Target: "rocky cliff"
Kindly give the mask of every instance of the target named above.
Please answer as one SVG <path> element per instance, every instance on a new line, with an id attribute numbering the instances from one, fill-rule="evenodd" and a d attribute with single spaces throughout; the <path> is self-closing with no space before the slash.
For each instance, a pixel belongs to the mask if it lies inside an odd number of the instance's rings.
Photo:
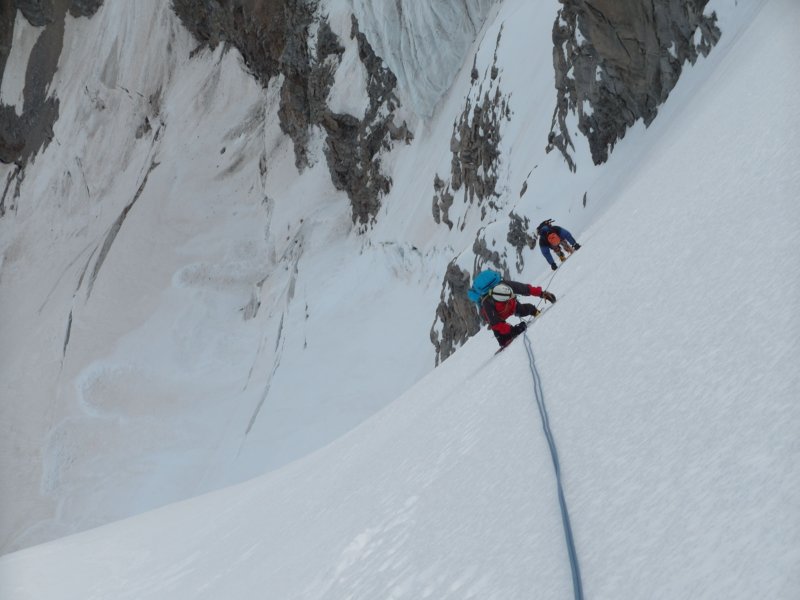
<path id="1" fill-rule="evenodd" d="M 239 50 L 252 74 L 266 87 L 274 77 L 282 76 L 279 116 L 281 128 L 293 141 L 296 167 L 301 171 L 311 164 L 308 147 L 312 127 L 325 131 L 325 155 L 334 187 L 346 192 L 351 202 L 353 222 L 366 227 L 374 218 L 380 206 L 380 200 L 391 188 L 391 179 L 381 171 L 381 154 L 399 140 L 410 141 L 411 135 L 404 123 L 396 123 L 395 113 L 400 103 L 394 93 L 396 78 L 375 53 L 353 17 L 350 38 L 357 40 L 360 59 L 367 73 L 366 87 L 370 104 L 363 115 L 338 114 L 325 103 L 344 49 L 319 9 L 319 4 L 312 0 L 237 0 L 223 4 L 210 0 L 174 0 L 173 8 L 184 24 L 203 45 L 214 47 L 223 42 Z"/>
<path id="2" fill-rule="evenodd" d="M 664 103 L 675 85 L 686 62 L 694 63 L 699 55 L 706 55 L 721 36 L 714 13 L 704 16 L 703 10 L 708 0 L 663 0 L 657 3 L 646 0 L 560 0 L 563 6 L 553 26 L 553 57 L 557 94 L 557 100 L 549 142 L 561 151 L 570 164 L 571 134 L 567 126 L 567 114 L 578 113 L 578 130 L 589 139 L 594 164 L 604 163 L 617 141 L 624 136 L 626 129 L 641 118 L 647 126 L 656 116 L 660 105 Z"/>
<path id="3" fill-rule="evenodd" d="M 0 197 L 0 216 L 15 206 L 26 163 L 53 139 L 52 127 L 58 117 L 59 99 L 48 95 L 47 91 L 56 71 L 63 43 L 65 20 L 68 13 L 75 17 L 90 17 L 102 6 L 102 0 L 0 0 L 0 81 L 2 81 L 10 51 L 15 29 L 16 11 L 20 12 L 30 25 L 43 29 L 30 53 L 26 72 L 21 110 L 11 106 L 0 104 L 0 162 L 17 164 L 16 169 L 9 174 Z"/>
<path id="4" fill-rule="evenodd" d="M 594 164 L 605 163 L 615 144 L 639 118 L 649 126 L 674 87 L 686 62 L 694 63 L 700 55 L 707 55 L 721 36 L 714 14 L 702 14 L 708 0 L 562 0 L 552 30 L 554 75 L 556 92 L 551 128 L 546 143 L 546 151 L 559 150 L 571 172 L 576 170 L 573 136 L 581 134 L 587 138 Z M 463 188 L 463 203 L 481 205 L 481 221 L 497 213 L 495 204 L 497 173 L 504 158 L 501 153 L 502 121 L 510 118 L 509 100 L 499 91 L 497 49 L 491 71 L 478 86 L 478 95 L 468 98 L 463 113 L 455 124 L 451 141 L 452 161 L 450 179 L 434 178 L 433 219 L 451 228 L 456 224 L 450 217 L 457 191 Z M 445 359 L 480 328 L 474 306 L 459 299 L 466 272 L 451 265 L 444 277 L 440 301 L 430 335 L 437 352 L 437 362 Z M 486 237 L 484 228 L 479 231 L 473 246 L 473 275 L 484 268 L 494 268 L 508 276 L 515 267 L 518 274 L 524 265 L 523 250 L 536 244 L 526 217 L 509 213 L 506 246 Z M 577 131 L 571 131 L 569 123 L 577 121 Z M 473 68 L 473 89 L 479 73 Z"/>

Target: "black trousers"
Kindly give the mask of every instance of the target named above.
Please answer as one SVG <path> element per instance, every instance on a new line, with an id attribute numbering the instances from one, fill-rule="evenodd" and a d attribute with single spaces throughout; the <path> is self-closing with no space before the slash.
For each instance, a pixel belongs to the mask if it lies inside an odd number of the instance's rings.
<path id="1" fill-rule="evenodd" d="M 523 304 L 518 302 L 515 310 L 514 315 L 520 317 L 533 316 L 538 312 L 534 305 L 530 304 Z M 502 347 L 508 344 L 515 338 L 517 334 L 510 332 L 506 334 L 502 334 L 497 331 L 493 330 L 493 332 L 500 346 Z"/>

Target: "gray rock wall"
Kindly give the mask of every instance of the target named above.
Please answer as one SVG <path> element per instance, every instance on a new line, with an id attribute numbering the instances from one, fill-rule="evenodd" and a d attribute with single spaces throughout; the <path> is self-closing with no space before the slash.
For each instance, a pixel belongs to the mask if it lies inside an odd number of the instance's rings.
<path id="1" fill-rule="evenodd" d="M 92 17 L 99 9 L 102 5 L 104 0 L 72 0 L 72 3 L 69 9 L 70 14 L 74 17 Z"/>
<path id="2" fill-rule="evenodd" d="M 432 213 L 436 223 L 445 223 L 451 230 L 454 225 L 448 214 L 454 200 L 454 193 L 463 189 L 464 203 L 477 204 L 481 207 L 481 220 L 485 219 L 490 209 L 496 209 L 498 173 L 501 157 L 499 146 L 501 139 L 501 128 L 504 122 L 510 120 L 511 111 L 507 95 L 502 92 L 500 85 L 500 67 L 497 61 L 497 51 L 502 35 L 502 26 L 496 40 L 495 52 L 492 63 L 481 78 L 474 60 L 471 76 L 471 89 L 466 98 L 464 108 L 454 124 L 450 142 L 451 159 L 450 180 L 444 181 L 435 175 L 433 185 L 434 191 Z M 461 222 L 459 226 L 463 230 L 465 223 Z"/>
<path id="3" fill-rule="evenodd" d="M 455 192 L 463 193 L 463 204 L 475 204 L 480 207 L 480 220 L 485 221 L 488 216 L 497 214 L 497 184 L 501 155 L 500 146 L 502 125 L 512 117 L 508 97 L 501 90 L 501 69 L 497 59 L 497 52 L 502 36 L 502 27 L 496 39 L 493 61 L 482 76 L 474 61 L 471 76 L 471 89 L 466 98 L 464 108 L 454 124 L 450 142 L 451 158 L 450 180 L 444 181 L 436 174 L 433 183 L 434 191 L 432 209 L 433 221 L 463 230 L 466 224 L 463 219 L 457 224 L 452 221 L 449 213 L 455 199 Z M 505 248 L 498 252 L 496 239 L 487 240 L 485 228 L 481 228 L 474 241 L 472 251 L 474 259 L 471 273 L 451 263 L 443 279 L 441 296 L 430 332 L 431 341 L 435 347 L 437 364 L 446 359 L 470 337 L 479 331 L 482 323 L 477 308 L 466 295 L 474 275 L 485 268 L 497 270 L 510 277 L 509 261 Z M 514 219 L 507 240 L 516 244 L 525 244 L 525 233 L 518 231 L 523 221 Z M 521 263 L 521 250 L 518 250 L 517 265 Z"/>
<path id="4" fill-rule="evenodd" d="M 588 138 L 594 164 L 604 163 L 616 143 L 638 119 L 651 123 L 677 82 L 684 64 L 707 54 L 720 37 L 715 15 L 702 14 L 708 0 L 560 0 L 562 6 L 553 25 L 553 58 L 557 98 L 551 130 L 547 142 L 547 152 L 557 150 L 563 155 L 570 170 L 575 171 L 573 137 L 580 133 Z M 464 203 L 479 203 L 484 219 L 492 207 L 499 153 L 500 123 L 508 108 L 497 86 L 493 94 L 485 93 L 473 105 L 468 97 L 464 112 L 455 125 L 451 141 L 452 165 L 449 181 L 434 179 L 433 216 L 436 221 L 454 227 L 448 215 L 453 203 L 453 192 L 464 188 Z M 439 363 L 478 330 L 465 314 L 470 303 L 461 307 L 455 298 L 464 285 L 460 275 L 449 269 L 443 281 L 443 290 L 431 334 Z M 536 242 L 527 219 L 511 213 L 505 249 L 499 250 L 479 232 L 472 249 L 475 260 L 473 275 L 485 267 L 494 268 L 508 276 L 511 264 L 520 273 L 524 266 L 524 250 L 533 248 Z M 568 130 L 567 117 L 574 112 L 578 117 L 578 132 Z M 492 84 L 501 66 L 494 64 L 483 83 Z M 473 67 L 473 86 L 480 77 Z M 515 258 L 506 255 L 508 251 L 515 251 Z"/>
<path id="5" fill-rule="evenodd" d="M 448 357 L 470 337 L 480 331 L 481 325 L 476 306 L 467 298 L 467 290 L 471 287 L 472 278 L 469 272 L 460 268 L 455 262 L 451 262 L 445 274 L 439 303 L 436 310 L 435 320 L 430 332 L 430 339 L 436 350 L 436 365 Z"/>
<path id="6" fill-rule="evenodd" d="M 368 74 L 366 85 L 371 104 L 362 118 L 332 112 L 325 103 L 344 49 L 323 16 L 319 15 L 316 0 L 234 0 L 224 5 L 213 0 L 173 0 L 173 8 L 181 20 L 200 42 L 213 48 L 220 43 L 229 44 L 240 51 L 249 70 L 265 87 L 276 75 L 284 75 L 278 114 L 281 130 L 293 140 L 296 167 L 301 171 L 311 164 L 312 158 L 307 154 L 311 127 L 321 127 L 326 133 L 325 156 L 334 187 L 347 193 L 351 203 L 353 222 L 365 227 L 373 221 L 392 182 L 381 170 L 381 154 L 390 149 L 395 140 L 409 141 L 412 136 L 404 124 L 395 124 L 395 112 L 400 103 L 394 94 L 396 78 L 375 53 L 366 38 L 359 30 L 356 18 L 352 19 L 351 39 L 357 39 L 360 58 Z M 314 23 L 319 23 L 313 45 L 310 32 Z"/>
<path id="7" fill-rule="evenodd" d="M 377 54 L 385 58 L 388 66 L 398 78 L 398 84 L 403 92 L 401 96 L 418 115 L 425 117 L 433 115 L 436 105 L 451 86 L 464 60 L 497 0 L 351 0 L 354 11 Z"/>
<path id="8" fill-rule="evenodd" d="M 472 258 L 471 272 L 459 266 L 457 258 L 451 262 L 443 278 L 442 289 L 433 324 L 430 331 L 430 339 L 435 348 L 437 365 L 447 358 L 472 336 L 479 332 L 484 324 L 478 313 L 478 307 L 467 297 L 467 291 L 471 286 L 474 276 L 484 269 L 491 269 L 500 272 L 504 278 L 513 278 L 509 263 L 508 248 L 488 234 L 486 228 L 482 228 L 477 234 L 471 250 Z M 507 240 L 514 248 L 518 244 L 529 244 L 533 238 L 520 228 L 526 227 L 527 220 L 521 219 L 512 214 Z"/>
<path id="9" fill-rule="evenodd" d="M 707 55 L 721 34 L 716 25 L 716 14 L 703 15 L 707 0 L 560 0 L 563 6 L 553 26 L 554 64 L 557 93 L 557 104 L 549 143 L 560 150 L 573 168 L 571 156 L 571 133 L 567 131 L 566 116 L 571 111 L 578 114 L 578 130 L 588 138 L 594 164 L 604 163 L 616 143 L 636 120 L 642 119 L 647 126 L 656 116 L 660 105 L 664 103 L 679 78 L 684 62 L 694 63 L 700 54 Z"/>
<path id="10" fill-rule="evenodd" d="M 51 23 L 58 18 L 60 12 L 57 8 L 54 0 L 16 0 L 15 4 L 17 8 L 31 25 L 38 27 L 43 27 Z M 61 6 L 66 3 L 60 2 Z"/>
<path id="11" fill-rule="evenodd" d="M 0 0 L 0 82 L 4 76 L 12 45 L 17 9 L 31 25 L 44 29 L 31 51 L 28 61 L 23 92 L 24 105 L 22 114 L 18 116 L 14 107 L 0 104 L 0 163 L 16 163 L 17 168 L 8 176 L 0 196 L 0 217 L 15 207 L 26 164 L 53 139 L 53 126 L 59 114 L 59 99 L 54 96 L 48 97 L 48 89 L 56 71 L 63 44 L 66 17 L 67 11 L 75 17 L 91 17 L 102 6 L 102 0 Z"/>
<path id="12" fill-rule="evenodd" d="M 0 80 L 5 70 L 5 65 L 9 55 L 11 48 L 15 23 L 15 14 L 16 12 L 14 0 L 0 0 Z"/>
<path id="13" fill-rule="evenodd" d="M 350 115 L 334 114 L 325 108 L 322 112 L 324 116 L 322 124 L 327 133 L 325 155 L 335 188 L 347 192 L 352 205 L 354 222 L 365 225 L 371 222 L 379 210 L 381 197 L 389 192 L 392 182 L 381 170 L 381 154 L 390 150 L 394 141 L 409 142 L 413 137 L 404 123 L 396 126 L 394 113 L 400 104 L 395 94 L 396 78 L 375 53 L 365 36 L 360 30 L 356 18 L 351 16 L 351 37 L 357 40 L 360 59 L 367 71 L 367 94 L 370 102 L 363 118 L 358 119 Z"/>
<path id="14" fill-rule="evenodd" d="M 510 246 L 516 250 L 516 258 L 515 265 L 518 273 L 522 272 L 524 265 L 524 251 L 535 249 L 536 239 L 535 233 L 531 234 L 532 228 L 528 217 L 524 217 L 516 214 L 512 211 L 509 215 L 509 229 L 506 240 Z"/>

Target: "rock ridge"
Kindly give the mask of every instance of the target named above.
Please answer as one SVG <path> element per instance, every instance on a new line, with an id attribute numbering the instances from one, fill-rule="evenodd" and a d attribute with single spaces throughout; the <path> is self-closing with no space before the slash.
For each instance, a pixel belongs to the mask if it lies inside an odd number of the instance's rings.
<path id="1" fill-rule="evenodd" d="M 313 163 L 314 157 L 309 156 L 309 140 L 312 127 L 323 129 L 326 137 L 324 152 L 333 185 L 347 194 L 352 206 L 352 220 L 363 229 L 373 222 L 381 205 L 381 198 L 390 190 L 392 182 L 381 170 L 381 154 L 391 149 L 393 141 L 409 141 L 412 137 L 405 123 L 395 123 L 395 113 L 400 104 L 395 94 L 396 77 L 375 53 L 364 35 L 359 31 L 357 19 L 351 15 L 351 39 L 357 40 L 359 57 L 369 76 L 365 83 L 370 102 L 363 117 L 335 113 L 325 103 L 345 49 L 330 27 L 326 17 L 319 13 L 319 3 L 315 0 L 236 0 L 223 6 L 214 0 L 173 0 L 173 9 L 187 28 L 201 44 L 213 48 L 222 43 L 235 47 L 242 55 L 246 66 L 265 88 L 274 77 L 283 76 L 278 114 L 281 130 L 292 139 L 295 155 L 295 164 L 300 172 Z"/>
<path id="2" fill-rule="evenodd" d="M 567 123 L 569 113 L 577 114 L 579 130 L 589 141 L 593 162 L 599 164 L 606 161 L 615 144 L 639 118 L 649 125 L 675 85 L 686 62 L 694 63 L 700 55 L 707 55 L 720 38 L 716 14 L 703 15 L 708 0 L 664 0 L 660 2 L 649 0 L 560 0 L 562 6 L 553 25 L 553 54 L 557 99 L 547 151 L 556 148 L 564 155 L 571 170 L 576 169 L 570 153 L 574 148 Z"/>

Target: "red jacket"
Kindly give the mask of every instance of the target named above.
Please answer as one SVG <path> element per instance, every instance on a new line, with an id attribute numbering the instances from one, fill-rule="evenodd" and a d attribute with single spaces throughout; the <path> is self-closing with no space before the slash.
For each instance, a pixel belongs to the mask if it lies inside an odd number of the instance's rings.
<path id="1" fill-rule="evenodd" d="M 481 314 L 488 324 L 491 329 L 503 335 L 508 335 L 511 331 L 511 327 L 505 320 L 516 313 L 517 306 L 517 302 L 515 298 L 503 302 L 494 300 L 490 294 L 483 299 L 481 306 Z M 516 295 L 542 297 L 542 288 L 518 282 L 503 279 L 502 283 L 509 285 Z"/>

